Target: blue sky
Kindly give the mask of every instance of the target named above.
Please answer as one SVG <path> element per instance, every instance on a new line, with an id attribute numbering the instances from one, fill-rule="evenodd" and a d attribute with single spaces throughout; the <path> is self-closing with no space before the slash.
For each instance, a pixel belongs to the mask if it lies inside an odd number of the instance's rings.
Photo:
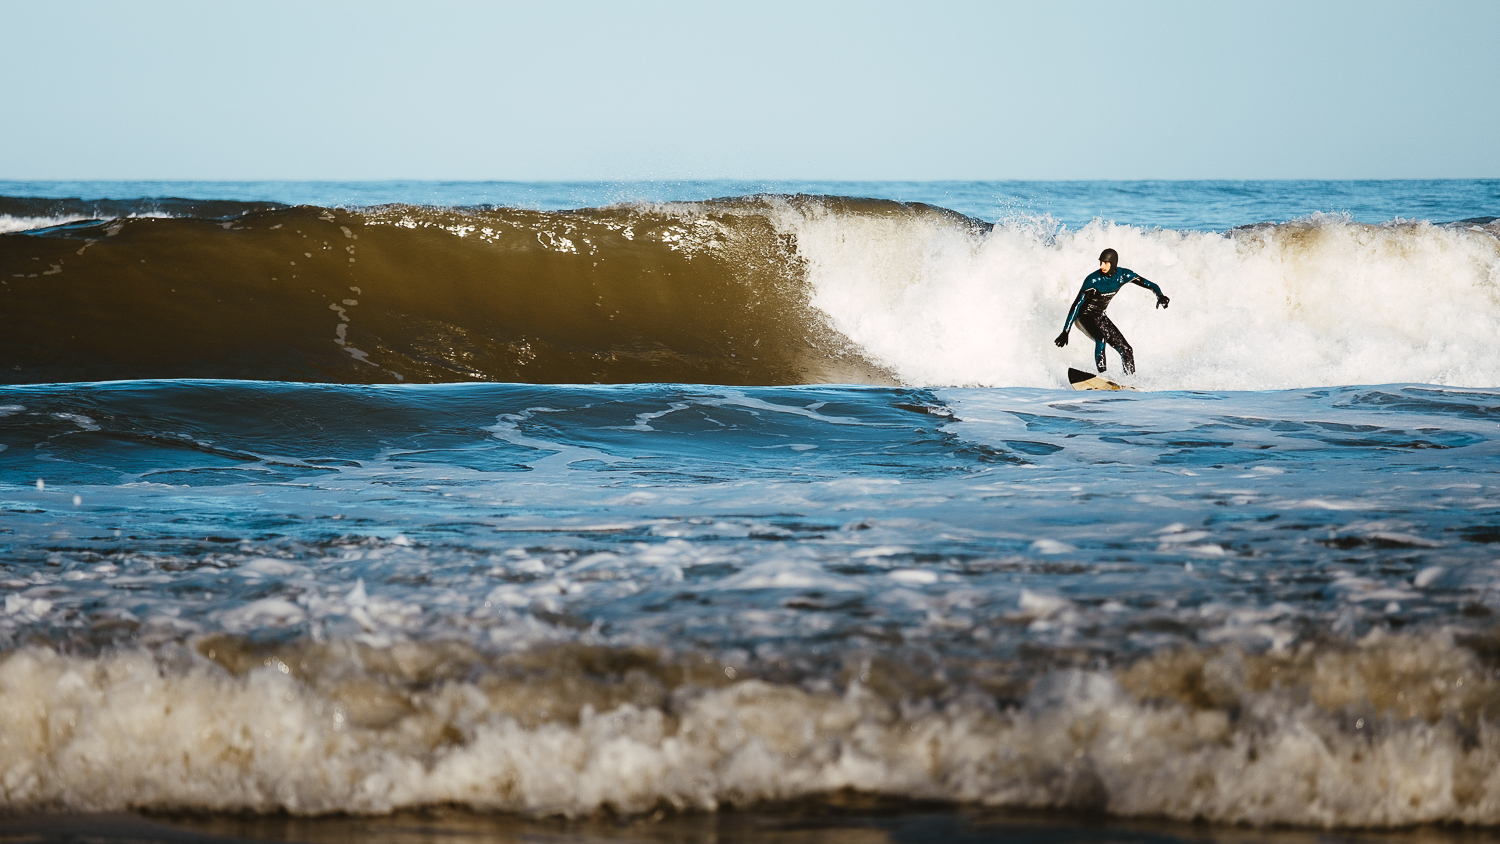
<path id="1" fill-rule="evenodd" d="M 0 179 L 851 179 L 1422 178 L 1500 177 L 1500 2 L 938 2 L 427 2 L 86 2 L 0 4 L 3 129 L 0 133 Z"/>

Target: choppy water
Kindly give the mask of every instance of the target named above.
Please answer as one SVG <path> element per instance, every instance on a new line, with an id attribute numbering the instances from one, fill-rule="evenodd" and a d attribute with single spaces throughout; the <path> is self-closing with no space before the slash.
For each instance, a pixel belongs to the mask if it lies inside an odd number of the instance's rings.
<path id="1" fill-rule="evenodd" d="M 1484 183 L 1461 183 L 1447 220 L 1368 222 L 1331 214 L 1218 233 L 1207 218 L 1179 229 L 1030 218 L 997 223 L 895 201 L 783 196 L 574 211 L 397 207 L 330 210 L 217 204 L 0 234 L 8 385 L 0 389 L 0 807 L 371 814 L 434 805 L 560 815 L 748 806 L 850 793 L 1008 808 L 1084 807 L 1124 815 L 1323 827 L 1500 822 L 1495 720 L 1500 521 L 1500 371 L 1491 344 L 1500 256 Z M 1060 390 L 1062 370 L 1090 352 L 1048 343 L 1104 244 L 1174 297 L 1166 312 L 1122 294 L 1110 313 L 1136 344 L 1142 393 L 1086 394 Z M 1257 193 L 1289 216 L 1349 194 L 1372 208 L 1405 201 L 1404 183 Z M 1173 193 L 1230 206 L 1247 187 L 1196 184 Z"/>

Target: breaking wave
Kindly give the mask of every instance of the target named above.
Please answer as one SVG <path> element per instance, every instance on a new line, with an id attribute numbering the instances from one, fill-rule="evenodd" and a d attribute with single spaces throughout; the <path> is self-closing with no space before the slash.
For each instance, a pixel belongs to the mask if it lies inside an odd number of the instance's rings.
<path id="1" fill-rule="evenodd" d="M 1153 655 L 1125 668 L 1058 669 L 1006 686 L 1014 665 L 936 666 L 936 673 L 891 659 L 854 654 L 842 668 L 820 676 L 778 677 L 776 664 L 726 664 L 707 656 L 567 645 L 490 658 L 458 644 L 426 643 L 376 649 L 346 643 L 266 645 L 215 635 L 176 649 L 121 651 L 91 658 L 29 647 L 0 657 L 0 807 L 102 811 L 128 808 L 372 813 L 441 803 L 538 815 L 709 809 L 854 791 L 897 797 L 1019 807 L 1103 810 L 1116 815 L 1334 827 L 1387 827 L 1429 822 L 1500 823 L 1500 742 L 1495 715 L 1494 641 L 1433 634 L 1372 634 L 1359 642 L 1310 644 L 1278 653 L 1192 648 Z M 942 680 L 944 667 L 977 679 L 968 685 Z"/>
<path id="2" fill-rule="evenodd" d="M 1149 389 L 1260 389 L 1403 382 L 1485 387 L 1500 383 L 1500 361 L 1491 352 L 1492 327 L 1500 320 L 1500 223 L 1359 222 L 1327 215 L 1218 233 L 1139 228 L 1098 221 L 1073 231 L 1034 217 L 992 225 L 932 206 L 832 197 L 767 195 L 698 203 L 638 204 L 572 211 L 394 206 L 349 210 L 184 201 L 96 208 L 84 202 L 5 206 L 8 233 L 0 234 L 0 352 L 10 383 L 189 377 L 360 383 L 480 380 L 543 383 L 854 383 L 1057 387 L 1067 366 L 1087 366 L 1092 356 L 1085 337 L 1061 351 L 1051 344 L 1081 279 L 1104 246 L 1119 249 L 1123 263 L 1162 285 L 1174 303 L 1160 312 L 1142 291 L 1123 290 L 1110 312 L 1135 347 L 1142 372 L 1134 384 Z"/>
<path id="3" fill-rule="evenodd" d="M 625 207 L 569 212 L 474 209 L 459 211 L 399 206 L 355 212 L 302 207 L 245 214 L 226 220 L 158 218 L 82 222 L 8 236 L 0 244 L 4 300 L 4 352 L 14 382 L 203 377 L 360 383 L 484 380 L 541 383 L 693 382 L 739 384 L 892 380 L 857 354 L 809 305 L 793 238 L 776 230 L 760 201 L 655 208 Z"/>

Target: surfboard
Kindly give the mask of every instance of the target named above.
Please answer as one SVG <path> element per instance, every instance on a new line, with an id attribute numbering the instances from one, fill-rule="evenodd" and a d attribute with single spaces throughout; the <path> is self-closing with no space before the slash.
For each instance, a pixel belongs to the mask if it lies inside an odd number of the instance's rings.
<path id="1" fill-rule="evenodd" d="M 1123 390 L 1134 391 L 1135 388 L 1120 384 L 1100 375 L 1069 368 L 1068 373 L 1069 384 L 1076 390 L 1095 390 L 1116 391 Z"/>

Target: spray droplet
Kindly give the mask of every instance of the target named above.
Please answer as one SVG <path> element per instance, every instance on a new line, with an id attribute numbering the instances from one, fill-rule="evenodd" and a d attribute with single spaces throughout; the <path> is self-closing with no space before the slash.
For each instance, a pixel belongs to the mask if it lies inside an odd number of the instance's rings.
<path id="1" fill-rule="evenodd" d="M 80 495 L 75 494 L 72 499 L 73 506 L 77 507 L 82 505 L 82 499 Z"/>
<path id="2" fill-rule="evenodd" d="M 39 478 L 36 482 L 36 488 L 40 491 L 45 491 L 45 481 Z"/>

